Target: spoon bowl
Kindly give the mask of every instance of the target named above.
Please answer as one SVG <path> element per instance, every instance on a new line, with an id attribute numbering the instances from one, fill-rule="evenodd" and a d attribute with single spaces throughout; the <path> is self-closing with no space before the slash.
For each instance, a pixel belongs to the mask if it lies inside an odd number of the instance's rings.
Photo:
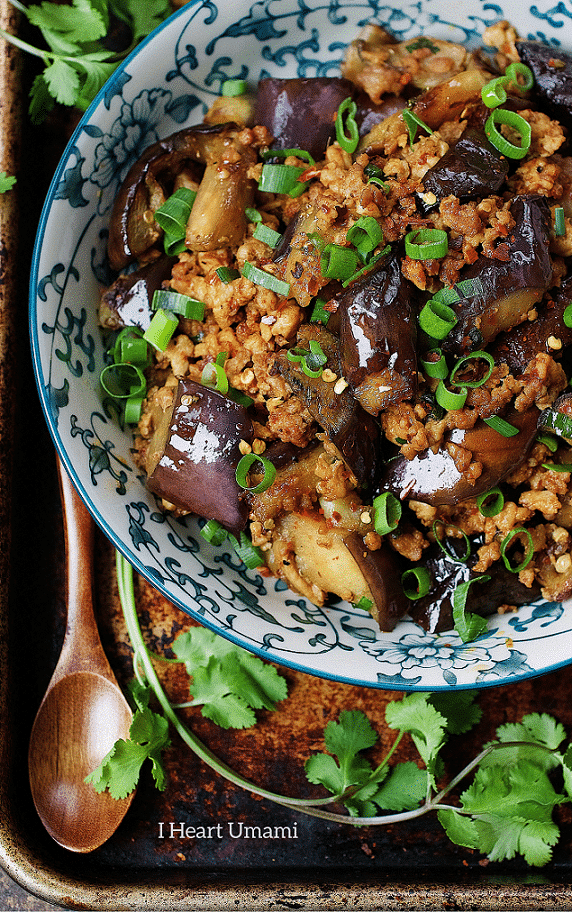
<path id="1" fill-rule="evenodd" d="M 48 833 L 60 845 L 74 852 L 89 852 L 99 847 L 113 834 L 125 815 L 133 796 L 118 801 L 105 792 L 100 794 L 84 780 L 101 762 L 117 739 L 128 738 L 132 717 L 131 709 L 118 685 L 101 644 L 93 611 L 92 588 L 93 564 L 93 522 L 65 472 L 59 464 L 65 529 L 67 572 L 67 626 L 61 654 L 39 709 L 31 732 L 28 759 L 30 785 L 35 807 Z"/>

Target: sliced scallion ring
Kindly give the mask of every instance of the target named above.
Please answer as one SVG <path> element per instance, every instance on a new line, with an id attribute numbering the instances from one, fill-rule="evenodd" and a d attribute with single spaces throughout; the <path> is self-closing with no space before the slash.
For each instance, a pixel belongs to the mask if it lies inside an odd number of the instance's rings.
<path id="1" fill-rule="evenodd" d="M 547 447 L 550 452 L 553 453 L 557 450 L 559 445 L 557 440 L 554 436 L 547 434 L 539 434 L 536 439 L 536 442 L 542 444 Z"/>
<path id="2" fill-rule="evenodd" d="M 201 536 L 208 542 L 217 546 L 222 544 L 228 538 L 228 531 L 217 520 L 209 519 L 200 530 Z"/>
<path id="3" fill-rule="evenodd" d="M 204 320 L 205 308 L 204 302 L 199 301 L 183 294 L 163 289 L 159 289 L 154 292 L 151 306 L 153 310 L 163 309 L 177 314 L 187 319 L 192 319 L 200 322 Z"/>
<path id="4" fill-rule="evenodd" d="M 243 276 L 255 284 L 268 289 L 279 295 L 288 296 L 290 289 L 290 285 L 282 280 L 260 268 L 255 266 L 248 261 L 245 261 L 242 272 Z"/>
<path id="5" fill-rule="evenodd" d="M 502 154 L 512 159 L 523 159 L 530 148 L 532 135 L 531 126 L 522 116 L 515 112 L 501 108 L 495 108 L 488 117 L 485 126 L 485 134 L 491 143 Z M 520 135 L 520 146 L 513 144 L 497 128 L 501 125 L 508 125 Z"/>
<path id="6" fill-rule="evenodd" d="M 197 192 L 186 187 L 182 187 L 177 190 L 166 200 L 164 204 L 155 211 L 154 216 L 156 222 L 165 232 L 164 245 L 165 252 L 170 255 L 182 252 L 185 248 L 186 227 Z"/>
<path id="7" fill-rule="evenodd" d="M 155 313 L 148 328 L 144 333 L 144 337 L 153 347 L 159 351 L 164 351 L 167 347 L 173 335 L 179 324 L 179 319 L 173 312 L 162 309 L 158 309 Z"/>
<path id="8" fill-rule="evenodd" d="M 315 160 L 309 151 L 299 148 L 286 148 L 282 149 L 268 149 L 261 152 L 262 159 L 295 157 L 303 160 L 307 160 L 310 165 L 315 165 Z"/>
<path id="9" fill-rule="evenodd" d="M 353 604 L 353 608 L 368 611 L 372 608 L 373 604 L 372 600 L 364 596 L 357 602 Z"/>
<path id="10" fill-rule="evenodd" d="M 144 399 L 144 395 L 131 395 L 125 402 L 124 412 L 123 416 L 125 424 L 137 424 L 141 417 Z"/>
<path id="11" fill-rule="evenodd" d="M 448 375 L 449 371 L 446 359 L 439 347 L 426 352 L 424 358 L 420 361 L 426 375 L 431 378 L 438 379 L 445 379 Z"/>
<path id="12" fill-rule="evenodd" d="M 489 418 L 482 419 L 492 429 L 496 431 L 504 437 L 508 438 L 517 435 L 520 431 L 508 422 L 496 415 L 494 415 Z"/>
<path id="13" fill-rule="evenodd" d="M 282 238 L 281 234 L 270 227 L 262 223 L 258 223 L 255 229 L 253 236 L 257 239 L 274 249 L 280 242 Z"/>
<path id="14" fill-rule="evenodd" d="M 141 396 L 145 394 L 147 387 L 145 375 L 138 365 L 127 363 L 113 363 L 105 367 L 100 374 L 100 383 L 105 393 L 115 399 L 128 399 L 133 396 Z"/>
<path id="15" fill-rule="evenodd" d="M 414 144 L 418 129 L 422 129 L 430 135 L 434 132 L 421 118 L 408 108 L 405 108 L 402 113 L 403 120 L 408 130 L 410 146 Z"/>
<path id="16" fill-rule="evenodd" d="M 534 86 L 534 76 L 532 70 L 526 65 L 519 61 L 509 64 L 506 69 L 504 79 L 512 84 L 521 92 L 529 91 Z M 518 79 L 520 75 L 525 81 L 521 84 Z"/>
<path id="17" fill-rule="evenodd" d="M 351 97 L 347 97 L 340 105 L 337 112 L 335 123 L 336 138 L 341 148 L 350 154 L 353 154 L 357 148 L 359 141 L 359 129 L 355 117 L 357 110 L 357 104 Z"/>
<path id="18" fill-rule="evenodd" d="M 547 408 L 541 413 L 540 420 L 540 424 L 544 427 L 551 429 L 557 436 L 567 438 L 572 438 L 572 417 L 552 408 Z"/>
<path id="19" fill-rule="evenodd" d="M 229 382 L 223 366 L 215 362 L 211 362 L 204 366 L 201 375 L 201 383 L 202 385 L 226 395 L 229 389 Z"/>
<path id="20" fill-rule="evenodd" d="M 466 401 L 468 393 L 466 386 L 462 386 L 456 391 L 449 390 L 445 385 L 444 381 L 440 380 L 435 391 L 435 397 L 438 404 L 448 411 L 456 411 L 462 409 Z"/>
<path id="21" fill-rule="evenodd" d="M 490 377 L 494 368 L 494 359 L 492 355 L 485 351 L 474 351 L 459 360 L 454 366 L 449 379 L 449 385 L 456 387 L 461 386 L 471 388 L 477 388 L 485 384 Z M 475 360 L 482 360 L 486 362 L 488 366 L 485 375 L 480 379 L 476 381 L 456 381 L 456 374 L 463 369 L 463 365 Z"/>
<path id="22" fill-rule="evenodd" d="M 531 532 L 523 527 L 517 527 L 510 531 L 503 540 L 500 546 L 500 552 L 505 566 L 511 573 L 518 573 L 527 567 L 532 559 L 534 552 L 534 547 Z M 525 553 L 521 562 L 515 566 L 511 564 L 509 556 L 507 554 L 507 550 L 513 541 L 523 535 L 526 540 Z"/>
<path id="23" fill-rule="evenodd" d="M 258 191 L 279 194 L 283 194 L 292 197 L 297 197 L 306 190 L 307 183 L 299 180 L 300 176 L 304 173 L 305 168 L 283 164 L 265 163 L 262 168 L 261 177 L 258 186 Z"/>
<path id="24" fill-rule="evenodd" d="M 505 103 L 507 99 L 507 94 L 505 86 L 506 78 L 503 76 L 491 80 L 481 89 L 481 98 L 486 107 L 491 108 L 495 108 L 500 105 Z"/>
<path id="25" fill-rule="evenodd" d="M 253 493 L 260 493 L 268 489 L 274 481 L 276 476 L 276 469 L 274 465 L 271 461 L 264 457 L 253 453 L 250 453 L 243 456 L 238 463 L 235 474 L 237 483 L 242 488 Z M 261 464 L 263 472 L 263 477 L 261 481 L 255 485 L 249 485 L 249 473 L 255 463 Z"/>
<path id="26" fill-rule="evenodd" d="M 373 251 L 383 241 L 383 232 L 377 220 L 372 216 L 362 216 L 349 229 L 346 236 L 346 240 L 355 247 L 363 258 Z"/>
<path id="27" fill-rule="evenodd" d="M 240 273 L 237 269 L 225 266 L 221 266 L 215 270 L 216 274 L 223 283 L 228 284 L 238 278 L 240 278 Z"/>
<path id="28" fill-rule="evenodd" d="M 432 297 L 423 307 L 419 315 L 419 327 L 433 339 L 444 339 L 457 323 L 457 318 L 454 312 L 448 305 L 439 301 L 436 297 Z"/>
<path id="29" fill-rule="evenodd" d="M 320 257 L 320 268 L 322 276 L 326 278 L 343 280 L 349 278 L 356 270 L 358 262 L 358 256 L 356 251 L 352 248 L 338 245 L 331 243 L 325 246 Z"/>
<path id="30" fill-rule="evenodd" d="M 486 517 L 492 517 L 498 515 L 504 507 L 505 499 L 499 487 L 496 487 L 480 495 L 476 499 L 476 503 L 480 513 Z"/>
<path id="31" fill-rule="evenodd" d="M 240 534 L 240 539 L 229 533 L 229 538 L 237 555 L 244 564 L 250 569 L 254 569 L 265 564 L 264 556 L 261 550 L 252 544 L 246 533 L 242 531 Z"/>
<path id="32" fill-rule="evenodd" d="M 328 323 L 331 313 L 324 309 L 327 302 L 322 298 L 318 297 L 315 301 L 313 310 L 309 321 L 315 323 L 319 322 L 325 325 Z"/>
<path id="33" fill-rule="evenodd" d="M 572 472 L 572 464 L 556 463 L 558 464 L 543 463 L 542 467 L 548 470 L 553 471 L 559 473 L 567 473 Z"/>
<path id="34" fill-rule="evenodd" d="M 442 520 L 435 520 L 432 525 L 432 529 L 435 540 L 442 551 L 451 559 L 464 564 L 468 559 L 471 553 L 471 546 L 470 541 L 466 533 L 457 526 L 450 523 L 446 523 Z M 446 528 L 454 529 L 461 534 L 459 538 L 463 540 L 465 548 L 464 553 L 459 554 L 454 550 L 452 546 L 448 546 L 447 543 L 452 536 L 442 538 L 438 532 L 438 526 L 442 526 Z"/>
<path id="35" fill-rule="evenodd" d="M 131 363 L 136 364 L 144 369 L 150 365 L 152 358 L 147 342 L 143 339 L 144 333 L 139 327 L 129 326 L 120 330 L 110 351 L 112 358 L 115 363 Z M 145 352 L 139 344 L 131 346 L 130 342 L 141 342 L 145 347 Z"/>
<path id="36" fill-rule="evenodd" d="M 564 236 L 566 232 L 565 214 L 563 206 L 557 206 L 554 211 L 554 231 L 556 236 Z"/>
<path id="37" fill-rule="evenodd" d="M 375 497 L 372 504 L 373 512 L 373 518 L 375 531 L 380 535 L 386 535 L 396 529 L 401 518 L 402 512 L 402 504 L 392 493 L 387 491 Z"/>
<path id="38" fill-rule="evenodd" d="M 391 251 L 390 245 L 387 245 L 382 251 L 371 258 L 364 266 L 342 281 L 342 287 L 345 288 L 351 283 L 372 270 L 377 264 L 380 261 Z"/>
<path id="39" fill-rule="evenodd" d="M 429 593 L 431 586 L 431 578 L 429 572 L 426 567 L 413 567 L 405 571 L 402 575 L 401 580 L 404 593 L 407 598 L 411 600 L 417 600 L 423 597 Z"/>
<path id="40" fill-rule="evenodd" d="M 240 79 L 228 79 L 223 82 L 221 88 L 221 94 L 225 97 L 235 97 L 243 95 L 247 92 L 247 81 L 244 79 Z"/>
<path id="41" fill-rule="evenodd" d="M 422 228 L 409 232 L 405 237 L 405 252 L 412 259 L 416 260 L 437 259 L 445 257 L 448 251 L 448 237 L 446 232 L 441 229 L 429 228 Z"/>
<path id="42" fill-rule="evenodd" d="M 254 223 L 260 223 L 263 219 L 261 213 L 256 209 L 252 207 L 248 207 L 244 210 L 246 216 L 248 220 Z"/>

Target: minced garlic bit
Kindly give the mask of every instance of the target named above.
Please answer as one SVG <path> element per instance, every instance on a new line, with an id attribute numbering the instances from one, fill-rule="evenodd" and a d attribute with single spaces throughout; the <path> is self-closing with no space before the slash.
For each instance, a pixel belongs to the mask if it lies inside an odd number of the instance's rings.
<path id="1" fill-rule="evenodd" d="M 556 560 L 555 564 L 555 568 L 558 573 L 563 573 L 567 572 L 570 568 L 572 564 L 572 558 L 570 554 L 563 554 Z"/>
<path id="2" fill-rule="evenodd" d="M 334 391 L 336 394 L 340 394 L 348 387 L 348 383 L 345 378 L 341 377 L 337 381 L 334 387 Z"/>
<path id="3" fill-rule="evenodd" d="M 326 382 L 332 382 L 338 379 L 336 375 L 331 369 L 327 368 L 322 371 L 322 379 Z"/>
<path id="4" fill-rule="evenodd" d="M 262 440 L 258 438 L 253 440 L 252 447 L 252 452 L 256 455 L 261 455 L 266 449 L 266 443 Z"/>
<path id="5" fill-rule="evenodd" d="M 552 335 L 547 339 L 547 343 L 550 348 L 554 350 L 560 350 L 562 347 L 562 340 Z"/>
<path id="6" fill-rule="evenodd" d="M 252 453 L 252 448 L 250 444 L 245 440 L 241 439 L 239 443 L 239 450 L 242 455 L 246 455 Z"/>

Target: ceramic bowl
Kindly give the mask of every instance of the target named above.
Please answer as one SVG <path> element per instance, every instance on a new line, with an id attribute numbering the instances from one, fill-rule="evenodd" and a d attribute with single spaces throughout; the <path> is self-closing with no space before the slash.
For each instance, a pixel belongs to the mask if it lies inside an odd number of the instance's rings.
<path id="1" fill-rule="evenodd" d="M 226 78 L 244 78 L 254 83 L 264 75 L 286 77 L 336 74 L 345 47 L 368 20 L 389 28 L 400 40 L 422 33 L 475 46 L 483 29 L 503 17 L 514 23 L 521 36 L 572 49 L 572 15 L 565 5 L 539 0 L 533 4 L 507 0 L 493 4 L 480 0 L 417 0 L 394 5 L 376 0 L 204 0 L 191 0 L 140 46 L 108 82 L 81 121 L 69 143 L 52 182 L 40 222 L 31 275 L 30 325 L 34 364 L 43 409 L 58 452 L 97 523 L 134 567 L 173 603 L 206 626 L 264 658 L 323 677 L 371 687 L 404 691 L 480 687 L 512 682 L 552 670 L 572 660 L 572 608 L 540 601 L 511 614 L 490 616 L 487 634 L 465 645 L 453 631 L 433 636 L 405 620 L 391 633 L 381 633 L 366 613 L 335 599 L 320 609 L 274 580 L 244 567 L 233 552 L 205 544 L 195 520 L 178 521 L 161 512 L 132 461 L 132 433 L 123 431 L 102 401 L 98 381 L 104 355 L 95 313 L 100 289 L 112 280 L 106 258 L 107 226 L 114 197 L 130 166 L 152 142 L 201 119 Z"/>

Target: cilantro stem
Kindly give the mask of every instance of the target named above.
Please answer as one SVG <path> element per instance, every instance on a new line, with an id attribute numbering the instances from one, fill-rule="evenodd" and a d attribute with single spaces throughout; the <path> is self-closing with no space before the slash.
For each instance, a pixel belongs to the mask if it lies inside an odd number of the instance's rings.
<path id="1" fill-rule="evenodd" d="M 48 59 L 59 59 L 72 60 L 75 58 L 67 57 L 63 58 L 58 55 L 46 50 L 42 50 L 5 31 L 4 29 L 0 29 L 0 37 L 22 50 L 33 55 L 41 58 L 47 63 Z"/>
<path id="2" fill-rule="evenodd" d="M 21 3 L 17 1 L 19 0 L 9 0 L 12 6 L 13 6 L 21 12 L 25 14 L 27 13 L 27 8 Z"/>

